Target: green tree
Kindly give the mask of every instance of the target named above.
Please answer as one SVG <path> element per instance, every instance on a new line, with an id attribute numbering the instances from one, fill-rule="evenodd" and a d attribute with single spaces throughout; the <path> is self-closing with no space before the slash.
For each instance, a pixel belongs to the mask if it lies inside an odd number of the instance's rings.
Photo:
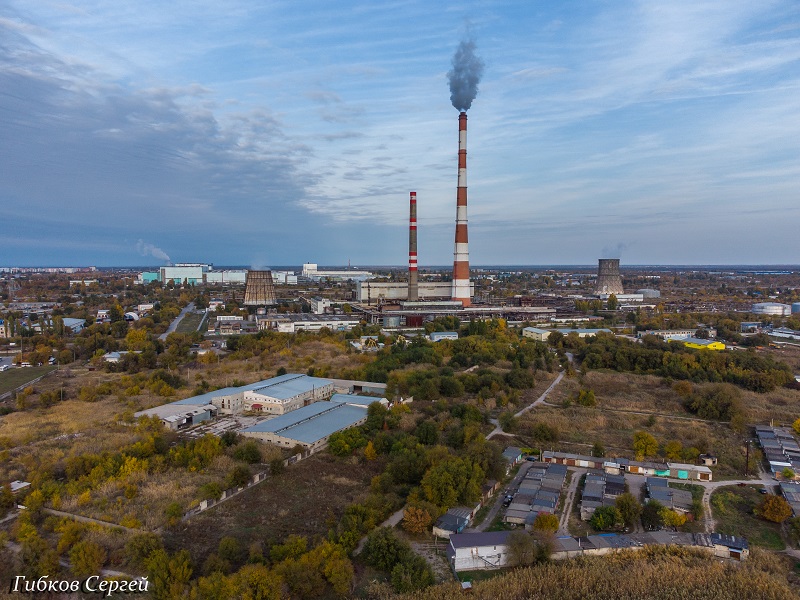
<path id="1" fill-rule="evenodd" d="M 509 562 L 515 566 L 527 566 L 533 563 L 535 559 L 535 543 L 533 537 L 525 531 L 513 531 L 508 538 L 508 546 Z"/>
<path id="2" fill-rule="evenodd" d="M 434 583 L 434 576 L 431 568 L 427 561 L 422 557 L 412 552 L 404 561 L 394 566 L 391 571 L 391 584 L 395 591 L 399 593 L 407 593 L 427 587 Z"/>
<path id="3" fill-rule="evenodd" d="M 261 462 L 261 453 L 259 444 L 254 440 L 251 439 L 244 442 L 236 447 L 233 453 L 233 458 L 251 464 L 255 464 Z"/>
<path id="4" fill-rule="evenodd" d="M 370 565 L 384 571 L 391 572 L 395 565 L 406 560 L 412 552 L 408 544 L 398 538 L 392 529 L 388 527 L 381 527 L 371 532 L 367 537 L 362 553 L 365 561 Z"/>
<path id="5" fill-rule="evenodd" d="M 188 585 L 193 571 L 188 551 L 182 550 L 170 556 L 165 550 L 157 550 L 150 557 L 147 563 L 149 581 L 152 586 L 149 590 L 156 600 L 179 600 L 185 597 Z"/>
<path id="6" fill-rule="evenodd" d="M 283 582 L 282 578 L 275 572 L 262 565 L 254 564 L 243 566 L 234 577 L 237 590 L 236 597 L 242 600 L 280 600 L 283 596 L 282 592 Z"/>
<path id="7" fill-rule="evenodd" d="M 629 493 L 624 493 L 617 497 L 615 501 L 615 506 L 619 511 L 623 521 L 627 527 L 633 527 L 641 515 L 642 511 L 642 506 L 633 494 Z"/>
<path id="8" fill-rule="evenodd" d="M 618 307 L 619 303 L 617 298 L 615 294 L 612 294 L 608 297 L 607 302 L 607 306 L 608 310 L 616 310 Z"/>
<path id="9" fill-rule="evenodd" d="M 664 525 L 664 522 L 662 513 L 665 507 L 660 503 L 654 500 L 651 500 L 643 506 L 641 517 L 642 525 L 649 530 L 654 530 L 658 529 Z"/>
<path id="10" fill-rule="evenodd" d="M 590 524 L 595 530 L 602 531 L 609 530 L 617 527 L 624 521 L 620 512 L 615 506 L 603 506 L 596 509 L 590 520 Z"/>
<path id="11" fill-rule="evenodd" d="M 647 457 L 652 457 L 656 455 L 658 451 L 658 443 L 655 437 L 650 434 L 650 433 L 642 431 L 638 431 L 634 433 L 633 440 L 633 447 L 637 460 L 642 460 Z"/>

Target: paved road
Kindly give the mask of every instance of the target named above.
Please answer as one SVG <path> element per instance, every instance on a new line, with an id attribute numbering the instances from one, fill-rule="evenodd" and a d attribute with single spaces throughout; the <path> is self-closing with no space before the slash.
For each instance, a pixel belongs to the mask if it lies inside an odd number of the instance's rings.
<path id="1" fill-rule="evenodd" d="M 397 526 L 403 518 L 404 514 L 404 508 L 403 508 L 394 513 L 383 522 L 381 523 L 379 527 L 391 527 L 393 528 Z M 360 554 L 366 541 L 367 536 L 362 537 L 353 553 L 355 555 Z"/>
<path id="2" fill-rule="evenodd" d="M 169 326 L 166 332 L 160 335 L 158 338 L 165 341 L 168 335 L 176 330 L 178 325 L 187 313 L 194 310 L 194 303 L 190 302 L 187 306 L 183 308 L 179 315 L 175 318 Z"/>

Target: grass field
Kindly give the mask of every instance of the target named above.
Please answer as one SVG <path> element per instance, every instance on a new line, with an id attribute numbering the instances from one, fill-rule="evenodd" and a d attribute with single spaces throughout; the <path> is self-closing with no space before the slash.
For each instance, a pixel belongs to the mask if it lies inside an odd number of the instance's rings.
<path id="1" fill-rule="evenodd" d="M 781 537 L 779 525 L 762 519 L 753 514 L 753 508 L 763 500 L 764 496 L 760 494 L 755 486 L 737 487 L 730 486 L 717 490 L 711 495 L 711 504 L 717 532 L 745 537 L 752 546 L 758 546 L 773 550 L 783 550 L 785 545 Z"/>
<path id="2" fill-rule="evenodd" d="M 13 367 L 7 371 L 0 373 L 0 395 L 13 390 L 39 377 L 56 369 L 56 367 L 48 365 L 39 367 L 29 367 L 23 368 Z"/>
<path id="3" fill-rule="evenodd" d="M 177 326 L 176 331 L 179 333 L 188 334 L 197 331 L 200 325 L 205 317 L 205 313 L 192 313 L 190 312 L 184 316 Z"/>

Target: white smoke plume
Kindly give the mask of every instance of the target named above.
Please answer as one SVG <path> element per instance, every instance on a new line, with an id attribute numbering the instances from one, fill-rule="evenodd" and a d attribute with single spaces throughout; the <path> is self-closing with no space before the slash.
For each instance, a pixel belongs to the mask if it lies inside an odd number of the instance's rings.
<path id="1" fill-rule="evenodd" d="M 602 258 L 613 258 L 620 259 L 622 254 L 627 248 L 627 244 L 620 242 L 615 245 L 611 246 L 605 246 L 602 251 Z"/>
<path id="2" fill-rule="evenodd" d="M 475 42 L 471 39 L 461 40 L 452 60 L 453 69 L 448 72 L 451 102 L 458 111 L 465 111 L 469 109 L 478 92 L 478 85 L 483 74 L 484 64 L 482 60 L 475 55 Z"/>
<path id="3" fill-rule="evenodd" d="M 139 239 L 136 245 L 136 248 L 140 255 L 145 256 L 151 256 L 169 262 L 170 258 L 164 251 L 150 243 L 145 243 L 143 240 Z"/>

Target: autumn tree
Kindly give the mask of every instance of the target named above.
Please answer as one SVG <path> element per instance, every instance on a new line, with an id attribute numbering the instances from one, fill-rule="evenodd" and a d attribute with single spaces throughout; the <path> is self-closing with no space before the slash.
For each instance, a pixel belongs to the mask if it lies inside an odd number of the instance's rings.
<path id="1" fill-rule="evenodd" d="M 81 578 L 87 577 L 98 573 L 106 560 L 106 552 L 102 547 L 95 543 L 87 540 L 83 540 L 75 544 L 69 552 L 69 557 L 73 573 L 76 577 Z"/>
<path id="2" fill-rule="evenodd" d="M 432 523 L 433 519 L 431 514 L 425 508 L 413 506 L 407 506 L 404 511 L 403 524 L 404 529 L 410 533 L 417 534 L 424 533 Z"/>
<path id="3" fill-rule="evenodd" d="M 792 515 L 792 509 L 788 502 L 782 497 L 774 495 L 767 495 L 762 502 L 757 508 L 756 512 L 765 519 L 777 523 L 781 523 L 787 519 Z"/>
<path id="4" fill-rule="evenodd" d="M 535 518 L 532 526 L 534 531 L 550 532 L 555 533 L 559 527 L 559 520 L 557 515 L 541 512 Z"/>
<path id="5" fill-rule="evenodd" d="M 658 442 L 654 436 L 647 432 L 641 431 L 634 432 L 633 441 L 633 447 L 637 460 L 642 460 L 646 457 L 651 457 L 656 455 L 658 451 Z"/>

